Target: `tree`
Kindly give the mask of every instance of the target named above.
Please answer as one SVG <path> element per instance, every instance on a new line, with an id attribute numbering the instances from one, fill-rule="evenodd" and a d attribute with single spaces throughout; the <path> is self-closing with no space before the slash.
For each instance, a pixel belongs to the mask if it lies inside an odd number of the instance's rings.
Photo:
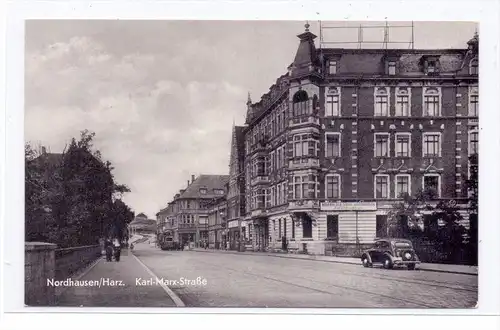
<path id="1" fill-rule="evenodd" d="M 399 197 L 401 200 L 393 204 L 392 209 L 388 212 L 389 236 L 394 237 L 406 238 L 409 237 L 411 232 L 419 233 L 419 229 L 422 224 L 423 218 L 422 211 L 432 211 L 433 209 L 431 202 L 435 200 L 437 196 L 435 189 L 427 189 L 425 190 L 419 190 L 415 196 L 411 196 L 406 193 L 402 193 Z"/>
<path id="2" fill-rule="evenodd" d="M 25 148 L 26 168 L 26 240 L 42 240 L 55 243 L 62 247 L 95 244 L 100 237 L 110 234 L 114 237 L 121 238 L 132 213 L 132 219 L 134 214 L 127 205 L 121 201 L 113 201 L 113 197 L 117 195 L 121 196 L 130 190 L 127 186 L 116 182 L 112 173 L 113 168 L 111 162 L 103 161 L 100 151 L 93 148 L 93 139 L 96 134 L 85 129 L 81 133 L 79 141 L 73 138 L 67 149 L 55 164 L 46 161 L 48 156 L 41 157 L 27 144 Z"/>
<path id="3" fill-rule="evenodd" d="M 423 191 L 420 191 L 413 197 L 406 194 L 401 196 L 402 201 L 395 203 L 388 216 L 390 227 L 390 236 L 395 237 L 400 237 L 412 239 L 416 245 L 417 253 L 419 253 L 418 248 L 422 244 L 431 246 L 435 256 L 421 256 L 429 261 L 437 261 L 454 262 L 459 263 L 463 261 L 462 253 L 464 245 L 464 240 L 465 228 L 461 225 L 462 217 L 456 204 L 448 201 L 438 200 L 436 192 L 430 188 Z M 434 230 L 426 230 L 424 227 L 435 223 Z"/>
<path id="4" fill-rule="evenodd" d="M 121 199 L 116 199 L 113 204 L 113 222 L 111 230 L 113 237 L 117 238 L 121 241 L 129 239 L 128 234 L 127 225 L 134 219 L 135 215 L 128 205 L 124 203 Z"/>

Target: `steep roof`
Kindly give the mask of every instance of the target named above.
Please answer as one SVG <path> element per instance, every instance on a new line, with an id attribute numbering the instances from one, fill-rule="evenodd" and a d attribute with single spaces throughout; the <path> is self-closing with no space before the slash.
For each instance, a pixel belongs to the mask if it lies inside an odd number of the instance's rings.
<path id="1" fill-rule="evenodd" d="M 40 166 L 47 169 L 52 169 L 61 166 L 64 158 L 64 155 L 61 153 L 43 153 L 37 157 L 30 162 L 35 162 Z"/>
<path id="2" fill-rule="evenodd" d="M 227 193 L 225 185 L 229 182 L 229 175 L 201 175 L 192 182 L 178 198 L 181 199 L 185 199 L 187 198 L 192 199 L 201 198 L 205 199 L 219 197 L 222 195 L 216 193 L 214 190 L 220 189 L 224 190 L 224 194 Z M 201 193 L 200 189 L 206 188 L 206 194 Z"/>
<path id="3" fill-rule="evenodd" d="M 238 150 L 238 154 L 243 153 L 244 155 L 244 132 L 245 126 L 235 126 L 236 143 Z"/>
<path id="4" fill-rule="evenodd" d="M 137 216 L 136 214 L 136 219 L 137 217 L 142 218 L 147 218 L 147 215 L 141 212 L 141 214 L 140 212 Z"/>

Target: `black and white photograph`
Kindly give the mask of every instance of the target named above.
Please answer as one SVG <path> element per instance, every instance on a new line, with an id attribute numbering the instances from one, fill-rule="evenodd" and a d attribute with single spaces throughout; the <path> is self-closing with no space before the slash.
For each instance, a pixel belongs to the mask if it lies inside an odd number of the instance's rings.
<path id="1" fill-rule="evenodd" d="M 474 309 L 478 302 L 478 198 L 480 25 L 476 22 L 375 21 L 113 20 L 46 20 L 25 20 L 24 95 L 25 182 L 24 302 L 27 307 L 122 307 L 317 308 Z"/>

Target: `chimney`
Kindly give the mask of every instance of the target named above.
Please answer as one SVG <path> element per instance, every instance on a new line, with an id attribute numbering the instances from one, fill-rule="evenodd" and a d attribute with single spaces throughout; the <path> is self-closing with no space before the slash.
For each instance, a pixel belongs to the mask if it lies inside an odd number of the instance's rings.
<path id="1" fill-rule="evenodd" d="M 187 181 L 187 185 L 189 188 L 190 183 L 188 179 Z"/>
<path id="2" fill-rule="evenodd" d="M 46 151 L 46 147 L 44 146 L 42 146 L 41 150 L 42 148 L 42 154 L 46 154 L 47 152 Z"/>
<path id="3" fill-rule="evenodd" d="M 191 178 L 191 182 L 192 184 L 195 180 L 195 175 L 192 175 Z"/>

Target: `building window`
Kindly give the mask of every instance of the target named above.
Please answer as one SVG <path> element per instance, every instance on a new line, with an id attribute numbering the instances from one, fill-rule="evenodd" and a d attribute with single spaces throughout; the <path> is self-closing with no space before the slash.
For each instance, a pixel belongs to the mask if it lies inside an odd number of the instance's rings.
<path id="1" fill-rule="evenodd" d="M 427 73 L 431 73 L 431 74 L 436 72 L 437 70 L 436 66 L 436 62 L 434 61 L 428 61 L 427 64 Z"/>
<path id="2" fill-rule="evenodd" d="M 315 157 L 317 154 L 317 141 L 313 139 L 311 135 L 309 134 L 305 134 L 301 135 L 295 135 L 294 138 L 294 157 L 298 157 L 311 156 Z"/>
<path id="3" fill-rule="evenodd" d="M 376 88 L 375 95 L 375 101 L 374 99 L 375 107 L 375 111 L 374 115 L 377 116 L 388 116 L 389 114 L 389 97 L 388 88 Z"/>
<path id="4" fill-rule="evenodd" d="M 397 198 L 401 198 L 402 194 L 406 194 L 411 195 L 411 179 L 410 175 L 404 174 L 399 174 L 401 175 L 396 175 L 395 190 L 395 197 Z"/>
<path id="5" fill-rule="evenodd" d="M 292 221 L 291 226 L 292 224 L 291 233 L 291 238 L 294 239 L 295 237 L 295 220 L 292 219 Z"/>
<path id="6" fill-rule="evenodd" d="M 441 134 L 439 133 L 424 133 L 423 136 L 423 157 L 441 157 Z"/>
<path id="7" fill-rule="evenodd" d="M 334 116 L 335 117 L 340 116 L 340 95 L 339 88 L 328 88 L 328 93 L 326 97 L 326 103 L 325 116 L 328 117 Z"/>
<path id="8" fill-rule="evenodd" d="M 439 174 L 424 174 L 423 181 L 422 186 L 423 184 L 423 190 L 425 190 L 429 189 L 434 190 L 439 198 L 441 195 L 441 179 Z"/>
<path id="9" fill-rule="evenodd" d="M 282 235 L 281 232 L 282 234 L 282 221 L 283 220 L 279 219 L 278 228 L 278 239 L 281 239 Z"/>
<path id="10" fill-rule="evenodd" d="M 395 111 L 396 111 L 395 115 L 397 116 L 401 116 L 406 117 L 410 116 L 410 93 L 408 89 L 404 88 L 398 88 L 396 92 L 396 107 Z"/>
<path id="11" fill-rule="evenodd" d="M 375 180 L 374 184 L 375 188 L 375 198 L 378 199 L 385 199 L 389 198 L 390 193 L 389 180 L 389 175 L 375 175 Z"/>
<path id="12" fill-rule="evenodd" d="M 396 157 L 411 157 L 411 133 L 396 133 L 395 140 Z"/>
<path id="13" fill-rule="evenodd" d="M 338 220 L 339 216 L 337 215 L 327 215 L 327 238 L 332 239 L 336 239 L 338 238 L 339 228 L 339 224 Z"/>
<path id="14" fill-rule="evenodd" d="M 469 133 L 469 155 L 478 154 L 479 140 L 478 142 L 479 136 L 479 135 L 478 131 L 472 131 L 470 132 Z"/>
<path id="15" fill-rule="evenodd" d="M 276 205 L 280 205 L 282 204 L 281 197 L 281 184 L 279 184 L 278 186 L 277 184 L 276 190 L 277 196 L 277 200 Z"/>
<path id="16" fill-rule="evenodd" d="M 478 62 L 479 61 L 475 58 L 471 60 L 469 64 L 469 74 L 472 75 L 478 75 L 479 71 Z"/>
<path id="17" fill-rule="evenodd" d="M 375 133 L 374 136 L 374 157 L 389 157 L 390 152 L 389 151 L 389 144 L 390 146 L 389 137 L 389 133 Z"/>
<path id="18" fill-rule="evenodd" d="M 340 179 L 340 175 L 327 175 L 326 178 L 325 182 L 326 198 L 329 199 L 339 199 L 340 197 L 341 185 Z"/>
<path id="19" fill-rule="evenodd" d="M 479 104 L 479 100 L 478 89 L 479 88 L 475 87 L 469 89 L 469 116 L 477 117 L 478 116 Z"/>
<path id="20" fill-rule="evenodd" d="M 333 158 L 340 157 L 341 153 L 340 148 L 340 140 L 341 138 L 340 133 L 328 133 L 328 131 L 325 135 L 326 141 L 326 157 L 329 158 Z"/>
<path id="21" fill-rule="evenodd" d="M 305 199 L 308 197 L 307 194 L 308 176 L 306 175 L 304 176 L 294 176 L 294 199 Z"/>
<path id="22" fill-rule="evenodd" d="M 387 223 L 387 215 L 376 215 L 376 237 L 378 238 L 382 238 L 387 237 L 388 232 Z"/>
<path id="23" fill-rule="evenodd" d="M 424 102 L 424 106 L 423 108 L 424 112 L 423 116 L 427 116 L 432 117 L 440 116 L 440 94 L 438 89 L 434 88 L 427 88 L 424 93 L 423 98 L 424 96 L 423 104 Z"/>
<path id="24" fill-rule="evenodd" d="M 388 62 L 388 74 L 391 75 L 391 76 L 396 74 L 396 62 L 390 61 L 392 62 Z"/>
<path id="25" fill-rule="evenodd" d="M 206 194 L 207 193 L 207 189 L 205 188 L 200 188 L 200 193 L 202 194 Z"/>
<path id="26" fill-rule="evenodd" d="M 329 71 L 328 69 L 329 74 L 333 75 L 337 73 L 337 62 L 335 61 L 329 61 L 328 63 Z"/>
<path id="27" fill-rule="evenodd" d="M 307 92 L 303 90 L 301 90 L 294 94 L 293 99 L 293 112 L 294 116 L 300 116 L 305 115 L 311 112 L 312 108 L 311 106 L 312 104 L 310 100 L 309 99 Z"/>

